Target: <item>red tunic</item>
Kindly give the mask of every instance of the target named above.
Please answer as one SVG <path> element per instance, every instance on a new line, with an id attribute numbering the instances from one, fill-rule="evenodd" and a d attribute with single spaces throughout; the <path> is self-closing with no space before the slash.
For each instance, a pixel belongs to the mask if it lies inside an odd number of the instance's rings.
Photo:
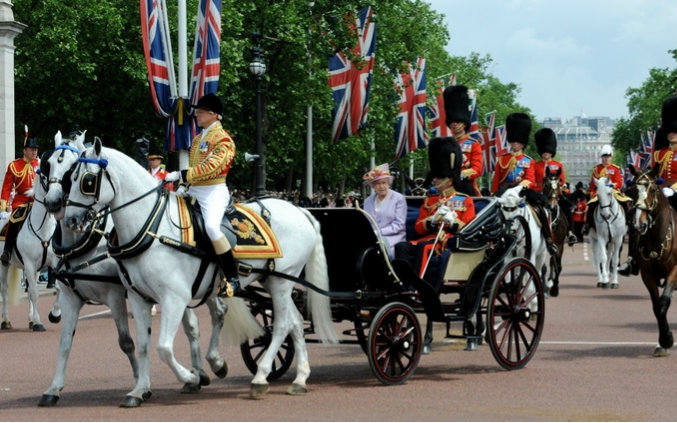
<path id="1" fill-rule="evenodd" d="M 443 193 L 443 196 L 435 195 L 426 198 L 420 209 L 418 218 L 415 224 L 415 232 L 422 237 L 415 241 L 416 243 L 432 239 L 437 235 L 437 230 L 431 231 L 426 224 L 426 219 L 434 215 L 438 209 L 442 204 L 446 204 L 451 210 L 456 212 L 457 216 L 455 222 L 458 226 L 458 231 L 475 217 L 475 210 L 472 198 L 464 194 L 457 192 L 452 188 Z M 453 235 L 449 230 L 446 234 L 445 239 Z"/>
<path id="2" fill-rule="evenodd" d="M 542 160 L 535 163 L 535 167 L 534 171 L 535 177 L 535 182 L 532 189 L 538 192 L 541 192 L 543 188 L 543 182 L 545 178 L 546 172 L 546 165 L 551 173 L 555 172 L 559 169 L 561 169 L 560 177 L 559 177 L 561 187 L 565 184 L 566 180 L 566 176 L 565 171 L 563 164 L 555 160 L 551 160 L 546 161 Z"/>
<path id="3" fill-rule="evenodd" d="M 29 197 L 26 193 L 33 185 L 33 181 L 36 174 L 36 170 L 39 166 L 39 161 L 35 158 L 30 164 L 22 157 L 11 162 L 8 166 L 2 185 L 2 191 L 0 195 L 0 211 L 8 211 L 8 203 L 12 190 L 16 190 L 12 201 L 11 208 L 15 209 L 22 205 L 33 201 L 33 196 Z"/>
<path id="4" fill-rule="evenodd" d="M 492 184 L 492 193 L 496 193 L 501 186 L 510 187 L 520 184 L 524 185 L 528 188 L 531 188 L 535 182 L 534 165 L 534 160 L 530 157 L 522 152 L 517 154 L 513 153 L 505 153 L 497 161 Z"/>
<path id="5" fill-rule="evenodd" d="M 660 168 L 659 177 L 664 179 L 663 186 L 677 188 L 677 163 L 677 145 L 676 150 L 672 150 L 669 146 L 654 153 L 654 163 L 660 163 Z"/>
<path id="6" fill-rule="evenodd" d="M 481 196 L 481 194 L 477 183 L 477 179 L 482 176 L 483 168 L 483 159 L 482 148 L 479 142 L 466 134 L 457 140 L 463 153 L 463 160 L 461 169 L 461 173 L 473 186 L 476 196 Z"/>
<path id="7" fill-rule="evenodd" d="M 164 168 L 160 167 L 154 175 L 152 169 L 149 170 L 149 172 L 156 180 L 160 181 L 164 181 L 169 172 Z M 164 187 L 170 191 L 174 191 L 174 186 L 172 182 L 168 182 L 164 184 Z"/>
<path id="8" fill-rule="evenodd" d="M 614 186 L 614 190 L 620 191 L 623 186 L 623 172 L 618 166 L 611 164 L 605 167 L 603 164 L 598 164 L 593 168 L 590 182 L 589 186 L 590 198 L 596 196 L 596 186 L 594 182 L 594 178 L 598 179 L 606 176 L 611 182 Z"/>
<path id="9" fill-rule="evenodd" d="M 575 208 L 573 214 L 573 221 L 576 222 L 583 222 L 583 224 L 586 220 L 587 207 L 587 203 L 586 200 L 580 200 L 582 201 L 576 203 Z"/>

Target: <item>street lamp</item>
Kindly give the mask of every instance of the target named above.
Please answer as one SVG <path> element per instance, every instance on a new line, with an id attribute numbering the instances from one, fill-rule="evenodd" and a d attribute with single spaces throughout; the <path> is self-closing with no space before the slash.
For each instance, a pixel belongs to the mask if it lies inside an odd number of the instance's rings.
<path id="1" fill-rule="evenodd" d="M 255 138 L 258 158 L 256 160 L 256 178 L 255 197 L 261 197 L 265 196 L 264 161 L 264 156 L 261 129 L 262 125 L 261 84 L 261 80 L 266 71 L 266 65 L 263 60 L 263 50 L 259 47 L 260 41 L 260 34 L 256 33 L 251 35 L 256 47 L 251 47 L 252 59 L 249 65 L 250 72 L 256 77 L 256 127 Z"/>

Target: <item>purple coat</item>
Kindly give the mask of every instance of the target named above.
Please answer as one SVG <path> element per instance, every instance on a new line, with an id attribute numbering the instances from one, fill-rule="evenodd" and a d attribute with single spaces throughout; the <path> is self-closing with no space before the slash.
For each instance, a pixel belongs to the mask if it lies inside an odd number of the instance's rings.
<path id="1" fill-rule="evenodd" d="M 390 258 L 394 258 L 394 246 L 398 243 L 406 240 L 406 228 L 407 206 L 405 197 L 401 194 L 389 188 L 387 196 L 378 206 L 378 211 L 375 203 L 377 197 L 376 193 L 369 196 L 364 203 L 364 210 L 374 217 L 380 230 L 389 251 Z"/>

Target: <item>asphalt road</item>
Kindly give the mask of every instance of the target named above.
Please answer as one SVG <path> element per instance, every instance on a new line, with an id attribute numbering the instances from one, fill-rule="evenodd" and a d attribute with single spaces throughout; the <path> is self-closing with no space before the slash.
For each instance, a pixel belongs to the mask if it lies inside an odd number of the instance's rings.
<path id="1" fill-rule="evenodd" d="M 505 371 L 495 361 L 487 344 L 474 351 L 464 351 L 464 342 L 446 342 L 439 326 L 431 355 L 424 355 L 416 372 L 407 383 L 399 386 L 382 386 L 372 374 L 366 357 L 357 345 L 308 345 L 312 369 L 307 396 L 295 397 L 284 394 L 293 377 L 292 370 L 272 384 L 268 396 L 261 401 L 249 400 L 249 383 L 252 377 L 243 362 L 238 347 L 221 347 L 222 354 L 229 359 L 230 373 L 225 380 L 212 376 L 212 383 L 197 394 L 181 394 L 179 383 L 153 350 L 151 358 L 153 397 L 137 409 L 120 409 L 117 405 L 134 383 L 127 358 L 119 351 L 113 322 L 103 306 L 86 306 L 82 312 L 68 368 L 66 385 L 56 408 L 37 408 L 38 399 L 52 381 L 61 326 L 47 322 L 47 314 L 54 297 L 45 291 L 38 306 L 48 331 L 36 334 L 27 329 L 27 304 L 9 307 L 14 330 L 0 332 L 0 421 L 405 421 L 677 421 L 677 346 L 668 357 L 658 358 L 651 356 L 658 337 L 648 295 L 639 277 L 622 278 L 620 290 L 597 289 L 592 266 L 586 259 L 586 246 L 578 243 L 573 250 L 567 247 L 559 297 L 547 299 L 544 335 L 534 358 L 523 370 Z M 185 364 L 189 357 L 184 334 L 178 334 L 175 344 L 177 357 Z M 210 330 L 205 307 L 199 309 L 204 350 Z M 668 311 L 672 329 L 677 330 L 677 304 Z"/>

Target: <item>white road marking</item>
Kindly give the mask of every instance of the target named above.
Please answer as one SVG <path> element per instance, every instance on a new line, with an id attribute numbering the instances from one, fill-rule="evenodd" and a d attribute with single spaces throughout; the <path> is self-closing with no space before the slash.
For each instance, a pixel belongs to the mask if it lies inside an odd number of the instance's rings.
<path id="1" fill-rule="evenodd" d="M 99 312 L 81 316 L 80 315 L 79 320 L 88 319 L 86 318 L 91 318 L 106 314 L 110 314 L 110 310 L 105 310 L 100 312 Z"/>
<path id="2" fill-rule="evenodd" d="M 626 341 L 540 341 L 540 344 L 561 345 L 654 345 L 657 343 L 655 342 Z"/>

